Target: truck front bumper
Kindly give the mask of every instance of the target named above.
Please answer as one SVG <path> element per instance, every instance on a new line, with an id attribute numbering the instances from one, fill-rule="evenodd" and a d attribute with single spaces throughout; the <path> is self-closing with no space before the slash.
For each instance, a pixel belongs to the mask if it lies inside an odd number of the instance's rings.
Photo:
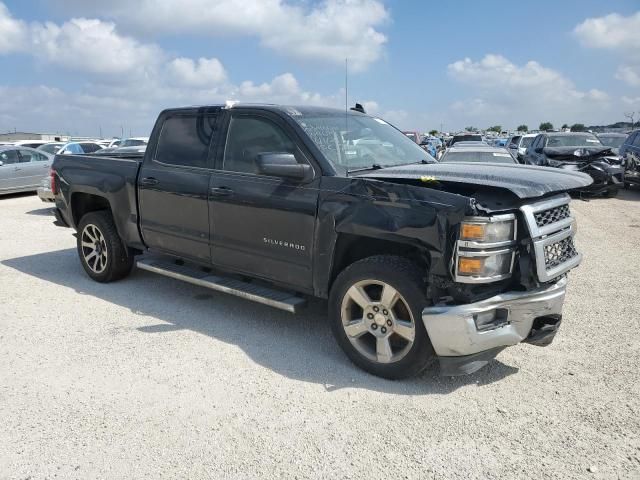
<path id="1" fill-rule="evenodd" d="M 434 349 L 439 358 L 442 375 L 459 375 L 473 373 L 490 361 L 504 348 L 524 341 L 541 346 L 550 344 L 560 324 L 567 281 L 564 276 L 553 285 L 527 292 L 507 292 L 476 303 L 451 306 L 437 306 L 425 308 L 422 313 L 422 318 Z"/>

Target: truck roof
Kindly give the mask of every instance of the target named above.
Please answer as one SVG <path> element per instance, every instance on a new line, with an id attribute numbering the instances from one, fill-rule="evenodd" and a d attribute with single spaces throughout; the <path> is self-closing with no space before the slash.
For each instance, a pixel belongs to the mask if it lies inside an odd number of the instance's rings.
<path id="1" fill-rule="evenodd" d="M 347 110 L 329 107 L 325 107 L 305 105 L 287 105 L 260 103 L 229 103 L 227 104 L 214 104 L 194 106 L 189 106 L 165 109 L 163 112 L 183 112 L 186 110 L 196 110 L 212 108 L 221 108 L 233 110 L 246 109 L 260 109 L 285 113 L 291 116 L 298 116 L 303 115 L 307 116 L 324 115 L 345 115 L 345 114 L 357 116 L 368 115 L 351 109 Z"/>

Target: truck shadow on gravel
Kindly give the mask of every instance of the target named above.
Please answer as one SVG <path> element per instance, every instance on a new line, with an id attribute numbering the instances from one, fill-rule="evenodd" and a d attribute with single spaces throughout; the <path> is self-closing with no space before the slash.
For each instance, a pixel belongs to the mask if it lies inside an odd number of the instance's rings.
<path id="1" fill-rule="evenodd" d="M 519 370 L 495 360 L 475 374 L 461 377 L 440 377 L 437 365 L 433 366 L 419 377 L 400 381 L 389 381 L 367 374 L 350 363 L 334 341 L 326 320 L 326 302 L 313 299 L 302 313 L 294 315 L 265 306 L 139 270 L 126 279 L 112 284 L 100 284 L 89 280 L 81 266 L 74 248 L 4 260 L 2 264 L 26 274 L 73 289 L 79 294 L 93 296 L 128 309 L 134 314 L 149 317 L 150 325 L 137 328 L 126 324 L 126 318 L 121 321 L 124 334 L 169 335 L 176 331 L 187 329 L 239 347 L 256 363 L 289 378 L 323 385 L 328 392 L 344 388 L 359 388 L 403 395 L 446 394 L 466 385 L 488 385 L 515 373 Z"/>

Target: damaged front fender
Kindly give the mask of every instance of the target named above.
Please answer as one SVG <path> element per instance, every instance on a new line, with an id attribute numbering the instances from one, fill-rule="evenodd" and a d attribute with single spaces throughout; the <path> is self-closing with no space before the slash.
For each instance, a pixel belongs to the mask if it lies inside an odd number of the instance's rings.
<path id="1" fill-rule="evenodd" d="M 431 274 L 443 276 L 448 275 L 448 260 L 452 254 L 454 230 L 466 215 L 477 214 L 474 199 L 465 196 L 404 183 L 394 183 L 356 177 L 323 177 L 318 209 L 318 216 L 315 243 L 318 247 L 314 268 L 314 287 L 320 296 L 327 296 L 335 263 L 335 247 L 339 235 L 346 234 L 364 239 L 368 238 L 404 244 L 422 250 L 429 259 Z"/>

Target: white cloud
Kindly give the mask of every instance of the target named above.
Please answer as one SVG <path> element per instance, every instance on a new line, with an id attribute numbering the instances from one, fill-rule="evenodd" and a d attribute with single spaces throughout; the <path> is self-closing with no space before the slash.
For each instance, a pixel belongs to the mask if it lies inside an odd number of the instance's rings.
<path id="1" fill-rule="evenodd" d="M 614 13 L 602 17 L 594 18 L 589 18 L 574 28 L 574 33 L 583 45 L 594 48 L 617 49 L 626 49 L 630 51 L 640 49 L 640 11 L 627 17 Z"/>
<path id="2" fill-rule="evenodd" d="M 156 32 L 173 33 L 203 34 L 209 36 L 242 35 L 256 37 L 263 46 L 281 54 L 305 60 L 317 60 L 341 65 L 347 57 L 353 70 L 362 70 L 380 58 L 387 39 L 378 29 L 389 20 L 389 13 L 380 0 L 324 0 L 320 2 L 301 2 L 296 5 L 284 0 L 163 0 L 142 0 L 136 3 L 134 13 L 129 0 L 115 0 L 108 3 L 92 0 L 58 1 L 73 12 L 83 12 L 113 18 L 127 28 L 150 35 Z"/>
<path id="3" fill-rule="evenodd" d="M 640 87 L 640 66 L 622 65 L 617 70 L 615 76 L 616 79 L 620 80 L 633 87 Z"/>
<path id="4" fill-rule="evenodd" d="M 26 25 L 22 21 L 14 19 L 5 5 L 0 2 L 0 54 L 12 53 L 22 50 L 24 45 L 27 31 Z"/>
<path id="5" fill-rule="evenodd" d="M 622 101 L 625 105 L 636 106 L 640 107 L 640 96 L 636 97 L 622 96 L 621 99 Z"/>
<path id="6" fill-rule="evenodd" d="M 120 35 L 117 31 L 115 24 L 95 19 L 75 18 L 59 26 L 50 22 L 43 24 L 36 23 L 31 25 L 30 30 L 31 53 L 40 60 L 73 69 L 97 74 L 118 75 L 128 74 L 155 66 L 163 60 L 163 51 L 153 44 L 143 44 L 130 37 Z"/>
<path id="7" fill-rule="evenodd" d="M 448 66 L 448 73 L 455 80 L 465 85 L 474 97 L 456 101 L 451 106 L 455 123 L 467 121 L 508 124 L 525 121 L 533 124 L 543 120 L 554 119 L 565 121 L 580 120 L 584 122 L 599 121 L 602 112 L 610 108 L 610 98 L 607 93 L 597 89 L 579 90 L 571 80 L 558 71 L 546 67 L 535 61 L 529 61 L 522 65 L 515 64 L 503 56 L 494 54 L 489 54 L 477 62 L 467 58 L 454 62 Z"/>
<path id="8" fill-rule="evenodd" d="M 627 17 L 614 13 L 601 17 L 589 18 L 574 28 L 574 34 L 584 46 L 599 49 L 604 49 L 618 53 L 628 63 L 618 67 L 614 77 L 632 87 L 640 87 L 640 11 Z"/>
<path id="9" fill-rule="evenodd" d="M 180 84 L 191 87 L 203 88 L 216 86 L 226 81 L 227 77 L 227 73 L 221 62 L 215 58 L 200 58 L 196 61 L 189 58 L 180 57 L 173 60 L 168 64 L 169 73 L 174 80 Z"/>

